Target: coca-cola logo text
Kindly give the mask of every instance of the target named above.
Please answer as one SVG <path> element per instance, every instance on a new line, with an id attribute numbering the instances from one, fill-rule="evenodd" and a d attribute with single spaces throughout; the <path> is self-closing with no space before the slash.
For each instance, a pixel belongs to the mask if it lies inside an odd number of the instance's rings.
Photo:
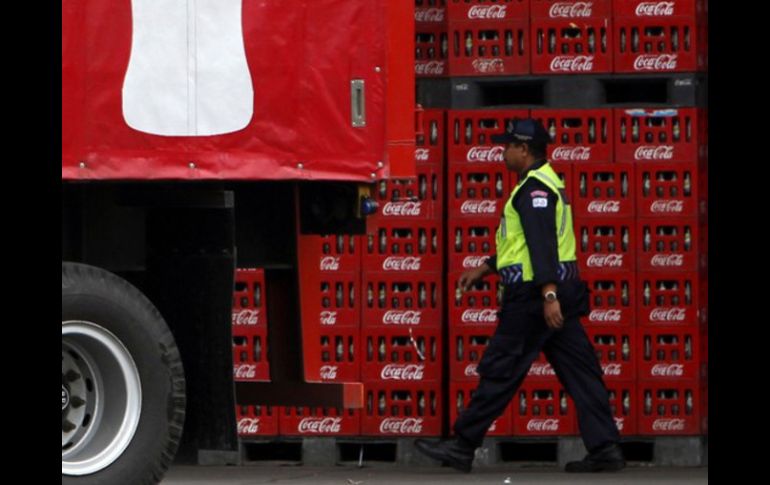
<path id="1" fill-rule="evenodd" d="M 680 322 L 685 320 L 686 316 L 686 309 L 682 308 L 655 308 L 649 313 L 650 320 L 655 322 L 660 321 L 667 322 L 672 321 L 676 321 Z"/>
<path id="2" fill-rule="evenodd" d="M 607 267 L 622 267 L 623 263 L 623 254 L 609 254 L 605 255 L 601 254 L 592 254 L 587 260 L 587 266 L 590 267 L 604 268 Z"/>
<path id="3" fill-rule="evenodd" d="M 411 365 L 388 364 L 381 370 L 381 380 L 407 380 L 418 381 L 423 379 L 424 375 L 424 365 L 410 364 Z"/>
<path id="4" fill-rule="evenodd" d="M 653 431 L 685 431 L 685 423 L 684 419 L 656 419 L 653 424 Z"/>
<path id="5" fill-rule="evenodd" d="M 465 323 L 495 323 L 497 320 L 497 315 L 495 310 L 487 309 L 467 309 L 462 313 L 461 321 Z"/>
<path id="6" fill-rule="evenodd" d="M 404 311 L 388 310 L 383 317 L 383 324 L 404 325 L 418 325 L 421 320 L 421 312 L 417 311 Z"/>
<path id="7" fill-rule="evenodd" d="M 554 149 L 552 156 L 552 160 L 575 161 L 586 161 L 590 159 L 591 155 L 591 147 L 583 147 L 579 146 L 577 147 L 558 147 Z"/>
<path id="8" fill-rule="evenodd" d="M 325 365 L 320 367 L 320 375 L 321 379 L 326 380 L 332 380 L 337 378 L 338 366 Z"/>
<path id="9" fill-rule="evenodd" d="M 559 420 L 555 419 L 531 419 L 527 424 L 527 430 L 531 432 L 554 432 L 559 430 Z"/>
<path id="10" fill-rule="evenodd" d="M 328 256 L 321 259 L 320 264 L 320 271 L 338 271 L 340 266 L 340 258 L 336 257 Z"/>
<path id="11" fill-rule="evenodd" d="M 636 160 L 672 160 L 674 153 L 674 146 L 641 146 L 636 149 L 634 156 Z"/>
<path id="12" fill-rule="evenodd" d="M 382 265 L 383 270 L 388 271 L 420 271 L 421 263 L 421 257 L 400 257 L 393 256 L 386 258 Z"/>
<path id="13" fill-rule="evenodd" d="M 259 321 L 260 311 L 253 309 L 243 309 L 232 314 L 232 325 L 258 325 Z"/>
<path id="14" fill-rule="evenodd" d="M 240 364 L 234 367 L 234 379 L 254 379 L 256 376 L 256 365 L 252 364 Z"/>
<path id="15" fill-rule="evenodd" d="M 651 203 L 650 207 L 650 211 L 654 213 L 679 213 L 683 212 L 684 208 L 684 200 L 656 200 Z"/>
<path id="16" fill-rule="evenodd" d="M 682 377 L 684 374 L 684 366 L 681 364 L 657 364 L 652 367 L 651 372 L 651 376 L 656 377 Z"/>
<path id="17" fill-rule="evenodd" d="M 497 200 L 466 200 L 461 206 L 461 214 L 495 214 L 497 211 Z"/>
<path id="18" fill-rule="evenodd" d="M 301 420 L 298 425 L 297 430 L 300 433 L 339 433 L 341 429 L 342 417 L 327 417 L 323 418 L 311 417 L 306 417 Z"/>
<path id="19" fill-rule="evenodd" d="M 593 70 L 594 66 L 593 61 L 595 56 L 557 56 L 552 61 L 550 65 L 550 70 L 553 72 L 589 72 Z"/>
<path id="20" fill-rule="evenodd" d="M 477 364 L 473 363 L 466 365 L 464 372 L 465 377 L 478 377 L 477 366 Z"/>
<path id="21" fill-rule="evenodd" d="M 504 155 L 505 148 L 500 146 L 488 147 L 480 146 L 476 146 L 469 149 L 466 156 L 467 162 L 503 162 L 504 160 L 503 153 Z"/>
<path id="22" fill-rule="evenodd" d="M 617 363 L 611 363 L 602 365 L 604 376 L 620 376 L 622 372 L 622 366 Z"/>
<path id="23" fill-rule="evenodd" d="M 380 425 L 380 432 L 384 434 L 418 434 L 422 432 L 423 424 L 423 418 L 385 418 Z"/>
<path id="24" fill-rule="evenodd" d="M 337 320 L 337 312 L 333 311 L 322 311 L 320 315 L 320 321 L 321 325 L 335 325 Z"/>
<path id="25" fill-rule="evenodd" d="M 675 70 L 677 67 L 677 54 L 665 54 L 655 55 L 643 54 L 636 58 L 633 65 L 635 70 L 640 71 L 664 71 Z"/>
<path id="26" fill-rule="evenodd" d="M 657 254 L 652 257 L 651 261 L 651 265 L 657 267 L 679 267 L 683 265 L 683 254 Z"/>
<path id="27" fill-rule="evenodd" d="M 442 8 L 428 8 L 424 9 L 415 9 L 415 22 L 443 22 L 445 15 L 445 10 Z"/>
<path id="28" fill-rule="evenodd" d="M 462 264 L 463 268 L 475 268 L 480 266 L 484 263 L 487 258 L 486 256 L 468 256 L 464 258 L 464 259 Z"/>
<path id="29" fill-rule="evenodd" d="M 619 431 L 622 431 L 624 427 L 624 420 L 625 418 L 614 417 L 616 425 Z"/>
<path id="30" fill-rule="evenodd" d="M 383 207 L 382 214 L 383 216 L 404 217 L 417 217 L 422 215 L 422 202 L 406 201 L 404 202 L 387 202 Z"/>
<path id="31" fill-rule="evenodd" d="M 425 76 L 439 76 L 444 74 L 445 70 L 445 61 L 439 61 L 419 62 L 419 61 L 415 63 L 415 74 Z"/>
<path id="32" fill-rule="evenodd" d="M 415 150 L 415 161 L 428 161 L 429 159 L 429 149 L 422 148 L 418 148 L 416 149 Z"/>
<path id="33" fill-rule="evenodd" d="M 592 201 L 589 203 L 588 210 L 589 213 L 618 213 L 620 209 L 620 201 L 607 200 L 609 201 Z"/>
<path id="34" fill-rule="evenodd" d="M 550 364 L 546 363 L 534 362 L 529 370 L 528 375 L 533 376 L 555 376 L 555 372 Z"/>
<path id="35" fill-rule="evenodd" d="M 470 8 L 468 12 L 468 19 L 474 20 L 505 19 L 506 17 L 507 6 L 503 5 L 492 5 L 488 6 L 476 5 Z"/>
<path id="36" fill-rule="evenodd" d="M 549 17 L 554 18 L 568 18 L 591 17 L 592 13 L 592 2 L 576 2 L 572 3 L 564 2 L 557 2 L 552 5 L 549 11 Z"/>
<path id="37" fill-rule="evenodd" d="M 594 322 L 619 322 L 621 319 L 621 311 L 616 309 L 596 309 L 592 310 L 589 316 L 589 321 Z"/>
<path id="38" fill-rule="evenodd" d="M 472 64 L 476 72 L 483 73 L 503 73 L 505 69 L 504 63 L 502 59 L 498 58 L 489 59 L 483 58 L 477 58 L 472 61 Z"/>
<path id="39" fill-rule="evenodd" d="M 636 16 L 640 17 L 649 16 L 673 16 L 675 3 L 673 2 L 644 2 L 637 5 L 635 12 Z"/>
<path id="40" fill-rule="evenodd" d="M 237 425 L 239 435 L 251 435 L 259 433 L 260 427 L 260 418 L 241 418 L 238 422 L 238 427 Z"/>

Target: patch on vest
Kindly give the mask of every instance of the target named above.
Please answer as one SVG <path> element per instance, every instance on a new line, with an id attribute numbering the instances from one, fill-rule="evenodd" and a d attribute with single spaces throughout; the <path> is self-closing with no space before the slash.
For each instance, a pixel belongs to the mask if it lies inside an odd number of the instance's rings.
<path id="1" fill-rule="evenodd" d="M 532 204 L 533 208 L 546 208 L 548 205 L 548 201 L 547 197 L 537 197 L 532 199 Z"/>
<path id="2" fill-rule="evenodd" d="M 548 193 L 544 191 L 540 190 L 535 190 L 529 193 L 532 198 L 541 197 L 547 197 L 548 195 Z"/>

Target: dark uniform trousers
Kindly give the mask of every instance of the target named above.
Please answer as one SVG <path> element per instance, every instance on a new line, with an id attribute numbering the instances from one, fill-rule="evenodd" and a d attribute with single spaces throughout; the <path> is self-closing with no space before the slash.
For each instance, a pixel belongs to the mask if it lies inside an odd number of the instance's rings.
<path id="1" fill-rule="evenodd" d="M 533 287 L 526 288 L 514 294 L 506 288 L 498 326 L 477 368 L 480 381 L 467 408 L 459 415 L 454 425 L 455 433 L 474 446 L 479 447 L 491 423 L 502 414 L 525 378 L 532 363 L 542 350 L 553 368 L 560 382 L 575 402 L 579 428 L 586 448 L 591 451 L 607 443 L 619 441 L 619 434 L 610 410 L 608 393 L 602 378 L 602 370 L 594 349 L 578 318 L 588 312 L 588 293 L 585 283 L 574 280 L 559 283 L 558 293 L 565 321 L 562 329 L 554 330 L 547 328 L 543 313 L 543 301 L 538 290 Z"/>

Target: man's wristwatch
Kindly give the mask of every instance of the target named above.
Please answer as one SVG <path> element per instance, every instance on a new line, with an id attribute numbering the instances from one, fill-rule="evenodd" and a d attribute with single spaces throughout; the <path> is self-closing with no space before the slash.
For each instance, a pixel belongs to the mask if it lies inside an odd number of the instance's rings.
<path id="1" fill-rule="evenodd" d="M 547 291 L 544 295 L 544 300 L 547 302 L 553 302 L 557 300 L 557 295 L 555 291 Z"/>

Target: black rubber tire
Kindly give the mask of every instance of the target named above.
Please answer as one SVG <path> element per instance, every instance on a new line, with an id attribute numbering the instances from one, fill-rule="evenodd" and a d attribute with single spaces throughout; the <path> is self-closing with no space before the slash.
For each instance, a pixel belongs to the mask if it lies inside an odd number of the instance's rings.
<path id="1" fill-rule="evenodd" d="M 110 465 L 96 473 L 80 476 L 62 475 L 62 485 L 141 485 L 158 483 L 173 459 L 181 439 L 185 414 L 185 381 L 181 357 L 171 332 L 157 309 L 139 290 L 120 277 L 101 269 L 83 264 L 62 262 L 62 322 L 76 320 L 92 322 L 110 331 L 121 341 L 133 358 L 139 373 L 142 391 L 141 414 L 136 432 L 126 450 Z"/>

